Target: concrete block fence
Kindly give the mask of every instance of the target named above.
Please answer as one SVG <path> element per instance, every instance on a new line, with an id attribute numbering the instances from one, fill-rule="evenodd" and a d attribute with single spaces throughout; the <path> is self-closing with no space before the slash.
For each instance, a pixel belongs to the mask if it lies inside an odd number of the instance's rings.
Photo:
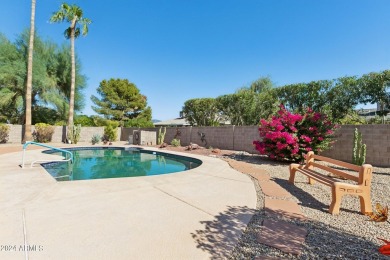
<path id="1" fill-rule="evenodd" d="M 259 140 L 258 126 L 232 126 L 210 127 L 167 127 L 164 142 L 170 144 L 175 137 L 179 139 L 182 146 L 186 146 L 193 142 L 207 148 L 211 147 L 215 148 L 233 150 L 250 152 L 255 154 L 255 150 L 252 144 L 253 140 Z M 158 135 L 159 128 L 136 128 L 122 128 L 121 141 L 127 141 L 130 135 L 132 135 L 134 130 L 153 131 L 156 133 L 156 139 Z"/>
<path id="2" fill-rule="evenodd" d="M 96 134 L 103 136 L 104 131 L 104 127 L 82 127 L 81 129 L 79 142 L 91 142 L 92 136 Z M 9 139 L 7 143 L 21 143 L 23 138 L 24 126 L 20 125 L 10 125 Z M 64 140 L 66 133 L 66 126 L 54 126 L 54 132 L 52 138 L 52 143 L 60 143 Z M 35 129 L 34 125 L 32 126 L 32 133 Z M 118 131 L 118 138 L 120 135 L 120 128 Z"/>
<path id="3" fill-rule="evenodd" d="M 165 142 L 169 144 L 179 130 L 179 137 L 182 146 L 187 146 L 190 142 L 198 144 L 202 146 L 240 151 L 245 151 L 251 153 L 257 153 L 252 144 L 253 140 L 259 140 L 258 126 L 223 126 L 219 127 L 167 127 L 167 131 L 165 137 Z M 322 155 L 339 160 L 347 162 L 352 162 L 353 138 L 355 128 L 358 128 L 362 135 L 362 140 L 367 146 L 367 151 L 366 162 L 375 166 L 386 167 L 390 167 L 390 125 L 343 125 L 336 131 L 336 140 L 332 148 L 322 153 Z M 139 128 L 124 128 L 121 133 L 128 133 L 134 130 L 139 130 Z M 143 128 L 140 130 L 155 131 L 157 138 L 158 128 Z M 201 137 L 202 133 L 205 141 L 202 142 Z M 127 137 L 122 140 L 127 140 Z"/>
<path id="4" fill-rule="evenodd" d="M 332 148 L 322 153 L 322 155 L 347 162 L 352 162 L 353 140 L 354 132 L 356 127 L 362 134 L 362 142 L 367 145 L 367 151 L 366 162 L 375 166 L 388 167 L 390 166 L 390 125 L 386 124 L 378 125 L 342 125 L 340 129 L 336 132 L 336 142 L 334 143 Z"/>
<path id="5" fill-rule="evenodd" d="M 258 126 L 222 126 L 220 127 L 167 127 L 164 141 L 169 144 L 176 136 L 181 142 L 181 146 L 187 146 L 191 142 L 207 147 L 240 151 L 245 151 L 251 153 L 257 153 L 252 144 L 253 141 L 259 139 Z M 390 167 L 390 125 L 343 125 L 336 131 L 336 141 L 331 149 L 322 153 L 325 156 L 347 162 L 352 162 L 353 136 L 356 127 L 362 134 L 362 140 L 367 146 L 367 153 L 366 162 L 376 166 L 386 167 Z M 127 142 L 135 130 L 151 131 L 155 132 L 157 141 L 159 128 L 142 128 L 133 127 L 129 128 L 117 128 L 118 140 Z M 104 131 L 104 127 L 82 127 L 81 133 L 80 142 L 91 142 L 92 136 L 96 134 L 103 135 Z M 21 143 L 23 131 L 22 125 L 10 125 L 11 128 L 8 143 Z M 66 128 L 61 126 L 56 126 L 52 141 L 54 143 L 58 143 L 62 142 Z"/>

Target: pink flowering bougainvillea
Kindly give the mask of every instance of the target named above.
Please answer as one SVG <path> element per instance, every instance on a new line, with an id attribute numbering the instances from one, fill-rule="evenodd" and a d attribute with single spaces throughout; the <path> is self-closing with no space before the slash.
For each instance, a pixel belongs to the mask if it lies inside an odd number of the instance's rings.
<path id="1" fill-rule="evenodd" d="M 259 132 L 262 140 L 253 142 L 256 149 L 263 155 L 268 155 L 271 159 L 291 161 L 298 161 L 303 160 L 303 155 L 310 151 L 314 151 L 316 153 L 320 152 L 328 148 L 332 142 L 334 131 L 337 126 L 332 123 L 325 114 L 318 113 L 309 108 L 306 111 L 304 115 L 290 113 L 281 105 L 277 116 L 273 116 L 269 121 L 262 119 L 260 122 Z"/>

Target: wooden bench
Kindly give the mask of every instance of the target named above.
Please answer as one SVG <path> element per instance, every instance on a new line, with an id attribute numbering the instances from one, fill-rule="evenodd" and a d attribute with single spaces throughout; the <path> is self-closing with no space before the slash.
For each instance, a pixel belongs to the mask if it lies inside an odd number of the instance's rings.
<path id="1" fill-rule="evenodd" d="M 342 196 L 346 194 L 359 196 L 360 200 L 361 211 L 364 215 L 372 212 L 372 208 L 370 195 L 370 191 L 372 175 L 372 166 L 368 164 L 364 164 L 363 166 L 359 166 L 314 154 L 314 152 L 308 152 L 305 165 L 293 164 L 290 165 L 290 175 L 289 182 L 294 185 L 295 173 L 299 172 L 307 176 L 310 184 L 314 184 L 315 181 L 331 187 L 332 195 L 332 201 L 330 205 L 329 212 L 332 214 L 339 214 L 339 210 Z M 314 160 L 317 160 L 327 162 L 334 165 L 343 167 L 357 172 L 359 174 L 353 175 L 319 163 Z M 357 184 L 346 183 L 341 180 L 330 177 L 314 170 L 314 168 L 318 168 L 342 178 L 354 181 Z"/>

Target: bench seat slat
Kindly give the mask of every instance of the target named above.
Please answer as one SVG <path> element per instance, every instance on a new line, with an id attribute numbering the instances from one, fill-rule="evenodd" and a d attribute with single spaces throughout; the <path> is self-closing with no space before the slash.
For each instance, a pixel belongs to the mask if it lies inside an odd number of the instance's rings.
<path id="1" fill-rule="evenodd" d="M 328 177 L 314 171 L 306 168 L 299 168 L 297 170 L 309 177 L 323 184 L 328 186 L 332 186 L 336 181 Z"/>
<path id="2" fill-rule="evenodd" d="M 312 156 L 316 159 L 323 161 L 324 161 L 340 166 L 353 170 L 358 172 L 360 171 L 361 167 L 356 165 L 344 162 L 337 160 L 322 156 L 318 155 L 316 155 Z"/>
<path id="3" fill-rule="evenodd" d="M 359 178 L 356 176 L 340 171 L 329 167 L 321 164 L 315 163 L 317 162 L 313 162 L 309 164 L 313 165 L 312 166 L 325 170 L 325 171 L 330 172 L 339 176 L 352 180 L 356 182 L 359 182 Z"/>

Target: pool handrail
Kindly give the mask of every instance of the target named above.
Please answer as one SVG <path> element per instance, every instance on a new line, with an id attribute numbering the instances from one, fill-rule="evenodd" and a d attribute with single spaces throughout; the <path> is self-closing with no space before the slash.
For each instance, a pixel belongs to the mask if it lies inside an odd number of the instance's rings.
<path id="1" fill-rule="evenodd" d="M 70 155 L 69 160 L 65 154 L 64 158 L 65 156 L 65 160 L 52 160 L 49 162 L 66 162 L 70 161 L 72 164 L 74 160 L 73 157 L 73 153 L 67 150 L 62 149 L 36 142 L 32 141 L 27 141 L 23 146 L 22 164 L 22 168 L 24 168 L 25 151 L 28 145 L 33 144 L 31 145 L 35 145 L 43 147 L 48 148 L 62 152 L 63 152 Z M 40 161 L 48 161 L 46 160 L 37 160 L 32 162 L 30 167 L 32 167 L 35 162 Z"/>

